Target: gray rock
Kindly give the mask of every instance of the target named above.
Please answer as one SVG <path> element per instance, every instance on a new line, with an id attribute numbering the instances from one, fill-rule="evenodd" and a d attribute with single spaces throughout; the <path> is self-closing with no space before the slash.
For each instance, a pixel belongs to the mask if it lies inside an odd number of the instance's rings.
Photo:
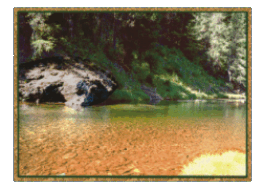
<path id="1" fill-rule="evenodd" d="M 55 63 L 50 63 L 47 65 L 34 65 L 30 67 L 20 67 L 19 74 L 19 98 L 26 101 L 33 102 L 41 103 L 46 102 L 65 102 L 66 105 L 75 109 L 80 109 L 86 98 L 85 94 L 79 94 L 77 87 L 78 82 L 82 81 L 93 82 L 99 82 L 99 85 L 103 86 L 104 89 L 107 94 L 112 94 L 117 87 L 117 83 L 111 78 L 106 75 L 110 75 L 99 71 L 92 71 L 88 69 L 83 66 L 79 66 L 75 64 L 68 64 L 66 68 Z M 97 90 L 97 93 L 101 90 Z"/>
<path id="2" fill-rule="evenodd" d="M 25 75 L 27 80 L 36 80 L 41 79 L 45 76 L 42 74 L 42 72 L 40 68 L 36 68 L 32 69 L 29 73 L 28 71 Z"/>
<path id="3" fill-rule="evenodd" d="M 54 76 L 58 75 L 58 72 L 52 72 L 50 73 L 53 77 Z"/>
<path id="4" fill-rule="evenodd" d="M 156 104 L 162 100 L 164 99 L 156 92 L 156 89 L 151 88 L 144 85 L 141 85 L 141 89 L 150 97 L 150 104 Z"/>

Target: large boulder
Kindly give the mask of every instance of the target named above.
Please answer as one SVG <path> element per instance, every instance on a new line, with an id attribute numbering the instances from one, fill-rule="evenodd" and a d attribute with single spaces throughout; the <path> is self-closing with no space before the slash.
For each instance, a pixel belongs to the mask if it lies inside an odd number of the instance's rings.
<path id="1" fill-rule="evenodd" d="M 109 97 L 114 92 L 117 87 L 115 80 L 107 71 L 90 70 L 88 66 L 84 63 L 72 62 L 66 64 L 54 61 L 40 60 L 35 62 L 20 64 L 19 67 L 19 96 L 21 100 L 32 102 L 64 102 L 68 106 L 77 109 L 84 106 L 89 106 L 101 103 Z"/>

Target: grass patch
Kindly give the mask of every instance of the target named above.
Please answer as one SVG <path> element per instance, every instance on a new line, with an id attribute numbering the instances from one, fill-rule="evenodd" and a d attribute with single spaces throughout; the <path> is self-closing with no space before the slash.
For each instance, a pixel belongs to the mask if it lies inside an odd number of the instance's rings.
<path id="1" fill-rule="evenodd" d="M 146 94 L 141 90 L 132 91 L 124 89 L 117 89 L 109 98 L 109 100 L 119 102 L 140 102 L 149 101 L 149 96 Z"/>
<path id="2" fill-rule="evenodd" d="M 221 93 L 217 93 L 217 98 L 223 98 L 228 99 L 228 95 Z"/>
<path id="3" fill-rule="evenodd" d="M 192 93 L 183 86 L 172 81 L 158 76 L 154 81 L 154 84 L 157 89 L 158 94 L 160 94 L 164 99 L 168 98 L 172 100 L 177 100 L 192 99 L 196 99 L 197 97 L 196 95 Z"/>

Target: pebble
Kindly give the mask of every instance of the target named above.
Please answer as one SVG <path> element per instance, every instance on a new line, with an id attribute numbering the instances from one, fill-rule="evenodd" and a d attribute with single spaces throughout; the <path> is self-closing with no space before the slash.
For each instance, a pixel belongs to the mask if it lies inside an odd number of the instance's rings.
<path id="1" fill-rule="evenodd" d="M 68 159 L 73 158 L 77 156 L 77 154 L 73 153 L 69 153 L 65 154 L 62 158 L 64 159 Z"/>
<path id="2" fill-rule="evenodd" d="M 200 154 L 210 151 L 214 148 L 224 149 L 227 144 L 229 149 L 231 144 L 233 148 L 239 148 L 237 143 L 230 143 L 223 144 L 221 138 L 210 137 L 208 130 L 208 139 L 204 140 L 205 131 L 203 136 L 196 134 L 197 139 L 191 138 L 191 134 L 188 130 L 178 129 L 176 134 L 173 130 L 162 130 L 160 135 L 157 134 L 158 131 L 151 129 L 151 131 L 142 129 L 128 130 L 125 127 L 119 130 L 115 130 L 115 134 L 106 129 L 100 133 L 101 138 L 97 137 L 96 131 L 92 134 L 86 131 L 84 132 L 79 131 L 74 133 L 69 130 L 64 137 L 59 135 L 56 132 L 46 132 L 50 129 L 44 128 L 38 131 L 33 134 L 31 130 L 21 129 L 22 136 L 20 136 L 20 152 L 19 156 L 21 165 L 20 172 L 23 175 L 55 175 L 59 176 L 72 175 L 129 175 L 178 175 L 185 165 L 194 158 Z M 207 144 L 213 139 L 217 145 L 212 146 Z M 43 168 L 34 170 L 35 167 L 41 167 Z M 199 146 L 195 143 L 200 141 Z M 143 134 L 139 135 L 140 131 Z"/>
<path id="3" fill-rule="evenodd" d="M 80 168 L 80 164 L 73 164 L 69 165 L 68 169 L 71 171 L 76 170 L 78 170 Z"/>
<path id="4" fill-rule="evenodd" d="M 67 169 L 64 167 L 59 167 L 58 169 L 54 170 L 51 171 L 51 175 L 57 175 L 59 173 L 64 172 L 62 173 L 67 172 Z"/>

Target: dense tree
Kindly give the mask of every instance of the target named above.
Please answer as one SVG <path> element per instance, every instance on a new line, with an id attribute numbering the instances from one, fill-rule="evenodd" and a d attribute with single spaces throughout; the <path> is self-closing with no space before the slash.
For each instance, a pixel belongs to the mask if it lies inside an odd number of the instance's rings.
<path id="1" fill-rule="evenodd" d="M 227 63 L 228 67 L 227 69 L 229 78 L 229 82 L 233 82 L 236 86 L 237 85 L 245 87 L 246 85 L 246 13 L 232 13 L 230 17 L 228 31 L 229 32 L 227 36 L 226 36 L 229 40 L 230 42 L 227 47 L 229 51 L 228 52 L 227 54 L 228 58 Z"/>
<path id="2" fill-rule="evenodd" d="M 199 43 L 197 47 L 197 51 L 204 54 L 201 63 L 212 75 L 225 77 L 227 81 L 236 85 L 238 84 L 243 87 L 245 87 L 246 65 L 246 24 L 245 20 L 246 16 L 246 13 L 195 13 L 195 19 L 193 25 L 189 28 L 192 29 L 192 33 L 196 38 Z"/>
<path id="3" fill-rule="evenodd" d="M 201 65 L 207 72 L 215 77 L 220 77 L 236 87 L 245 87 L 246 75 L 246 13 L 232 12 L 212 12 L 196 13 L 174 12 L 79 12 L 56 12 L 52 13 L 46 12 L 32 12 L 28 13 L 19 13 L 20 24 L 19 27 L 20 56 L 31 56 L 31 58 L 38 58 L 53 52 L 58 52 L 65 53 L 71 56 L 78 56 L 95 60 L 101 64 L 105 63 L 109 60 L 116 63 L 128 72 L 137 72 L 137 68 L 147 67 L 153 75 L 163 69 L 175 68 L 169 71 L 181 74 L 180 68 L 171 64 L 179 65 L 167 60 L 168 49 L 179 49 L 188 59 L 196 64 Z M 28 38 L 26 30 L 30 32 L 30 41 Z M 145 76 L 151 81 L 153 76 Z M 166 67 L 168 63 L 172 65 Z M 27 52 L 31 49 L 31 53 Z"/>

